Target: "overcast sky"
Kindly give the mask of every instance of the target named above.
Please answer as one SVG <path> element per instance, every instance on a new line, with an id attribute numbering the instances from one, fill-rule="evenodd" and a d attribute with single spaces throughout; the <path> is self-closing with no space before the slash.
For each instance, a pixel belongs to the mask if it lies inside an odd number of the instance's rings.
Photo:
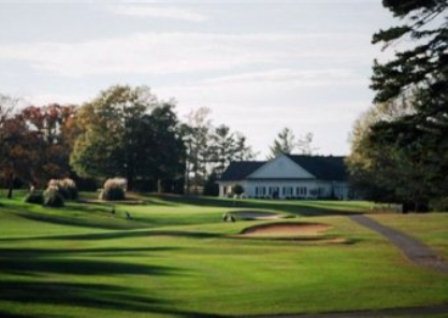
<path id="1" fill-rule="evenodd" d="M 176 98 L 178 112 L 182 118 L 192 109 L 204 106 L 211 108 L 214 124 L 224 123 L 245 134 L 250 144 L 264 157 L 275 136 L 282 127 L 289 126 L 298 136 L 310 132 L 314 133 L 314 144 L 321 154 L 343 155 L 349 152 L 348 136 L 354 120 L 372 104 L 373 92 L 368 88 L 373 58 L 381 56 L 380 47 L 371 45 L 371 36 L 377 30 L 395 24 L 390 13 L 382 7 L 380 0 L 213 1 L 137 2 L 87 2 L 79 3 L 26 1 L 4 2 L 0 1 L 0 93 L 18 96 L 38 105 L 50 102 L 64 102 L 79 103 L 93 97 L 100 91 L 114 84 L 148 85 L 160 99 Z"/>

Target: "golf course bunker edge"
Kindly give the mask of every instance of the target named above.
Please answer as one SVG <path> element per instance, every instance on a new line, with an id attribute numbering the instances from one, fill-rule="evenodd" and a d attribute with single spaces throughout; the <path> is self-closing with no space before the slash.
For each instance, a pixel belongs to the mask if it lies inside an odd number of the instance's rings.
<path id="1" fill-rule="evenodd" d="M 232 216 L 237 220 L 262 220 L 281 219 L 289 216 L 286 215 L 281 213 L 280 213 L 264 211 L 244 210 L 240 210 L 236 211 L 232 211 L 227 213 L 227 214 Z"/>
<path id="2" fill-rule="evenodd" d="M 331 226 L 326 224 L 319 223 L 297 222 L 275 222 L 277 223 L 272 223 L 257 225 L 245 228 L 240 234 L 242 236 L 259 237 L 280 238 L 297 237 L 308 237 L 321 236 L 325 232 L 331 228 Z"/>

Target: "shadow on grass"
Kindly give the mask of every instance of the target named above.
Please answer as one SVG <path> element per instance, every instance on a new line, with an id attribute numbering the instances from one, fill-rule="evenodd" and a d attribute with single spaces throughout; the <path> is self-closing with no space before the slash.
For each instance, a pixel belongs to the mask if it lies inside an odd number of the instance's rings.
<path id="1" fill-rule="evenodd" d="M 18 306 L 25 303 L 28 304 L 62 306 L 74 306 L 95 309 L 95 310 L 102 309 L 113 310 L 124 317 L 129 315 L 133 312 L 150 314 L 151 313 L 173 315 L 180 317 L 219 317 L 200 313 L 177 310 L 167 301 L 153 297 L 141 296 L 145 293 L 136 290 L 110 285 L 90 283 L 75 283 L 20 281 L 2 281 L 0 284 L 0 299 L 17 303 Z M 69 312 L 64 308 L 59 308 L 55 307 L 55 311 L 68 314 L 66 316 L 71 316 Z M 30 317 L 17 315 L 19 316 L 10 315 L 10 317 Z M 8 312 L 4 315 L 8 318 Z"/>
<path id="2" fill-rule="evenodd" d="M 160 200 L 182 204 L 201 206 L 220 207 L 234 208 L 274 210 L 305 216 L 339 215 L 358 214 L 363 212 L 363 208 L 352 203 L 334 202 L 328 201 L 328 203 L 302 200 L 304 201 L 267 200 L 258 201 L 242 199 L 234 200 L 223 199 L 211 197 L 199 196 L 162 195 L 152 195 Z M 360 210 L 358 211 L 353 211 L 353 209 Z M 343 210 L 345 209 L 350 211 Z"/>
<path id="3" fill-rule="evenodd" d="M 128 248 L 114 247 L 112 248 L 79 248 L 67 249 L 56 248 L 52 249 L 34 248 L 0 248 L 0 258 L 29 257 L 29 258 L 54 256 L 63 255 L 69 256 L 73 254 L 92 255 L 104 256 L 105 255 L 116 256 L 120 257 L 128 253 L 133 253 L 136 255 L 141 255 L 141 253 L 154 253 L 178 250 L 181 248 L 175 247 L 144 247 Z"/>
<path id="4" fill-rule="evenodd" d="M 217 233 L 199 232 L 180 231 L 160 230 L 147 230 L 145 231 L 120 231 L 105 233 L 95 233 L 75 235 L 59 236 L 54 236 L 48 237 L 48 239 L 69 240 L 94 240 L 111 239 L 128 238 L 135 237 L 168 236 L 188 238 L 215 238 L 223 236 Z"/>
<path id="5" fill-rule="evenodd" d="M 36 240 L 94 240 L 113 239 L 160 236 L 166 236 L 199 239 L 216 238 L 223 237 L 223 234 L 208 232 L 196 232 L 173 230 L 139 230 L 137 231 L 117 231 L 101 233 L 72 234 L 68 235 L 37 236 L 32 238 L 28 237 L 14 237 L 0 238 L 0 241 L 6 242 L 11 241 L 27 241 L 31 239 Z"/>
<path id="6" fill-rule="evenodd" d="M 0 310 L 0 317 L 5 318 L 60 318 L 64 316 L 56 315 L 51 315 L 47 314 L 43 315 L 38 315 L 34 313 L 32 314 L 26 315 L 28 314 L 23 314 L 11 313 L 4 310 Z M 1 283 L 0 285 L 1 287 Z M 0 293 L 1 295 L 1 291 Z"/>
<path id="7" fill-rule="evenodd" d="M 132 289 L 127 286 L 122 286 L 93 283 L 60 282 L 56 279 L 72 279 L 72 275 L 77 277 L 88 276 L 94 279 L 98 276 L 114 277 L 112 276 L 124 277 L 128 275 L 161 276 L 186 275 L 186 269 L 148 264 L 110 261 L 102 260 L 99 254 L 97 259 L 84 258 L 86 253 L 116 253 L 119 257 L 124 252 L 135 252 L 140 253 L 165 252 L 173 249 L 165 247 L 150 247 L 146 248 L 92 248 L 88 249 L 6 248 L 0 249 L 0 300 L 9 302 L 10 313 L 6 307 L 0 309 L 0 317 L 22 318 L 31 317 L 70 317 L 78 312 L 80 308 L 98 310 L 104 309 L 116 311 L 118 316 L 130 316 L 134 312 L 148 314 L 152 313 L 164 315 L 172 315 L 180 317 L 213 317 L 207 314 L 178 310 L 170 301 L 159 298 L 147 296 L 148 290 Z M 32 305 L 51 305 L 56 315 L 40 314 Z M 33 314 L 27 315 L 27 310 L 31 310 Z M 69 307 L 76 307 L 72 312 Z M 45 277 L 45 282 L 39 279 Z M 22 308 L 24 304 L 28 305 Z"/>
<path id="8" fill-rule="evenodd" d="M 97 199 L 97 196 L 86 195 L 86 193 L 82 193 L 80 199 L 76 202 L 81 204 L 86 203 L 97 206 L 101 207 L 110 208 L 111 206 L 124 205 L 142 205 L 165 206 L 178 206 L 176 203 L 158 199 L 153 196 L 149 196 L 144 193 L 135 192 L 131 192 L 126 194 L 127 200 L 119 201 L 102 201 Z M 139 204 L 138 201 L 142 201 Z"/>
<path id="9" fill-rule="evenodd" d="M 106 275 L 110 276 L 117 275 L 172 275 L 180 271 L 174 268 L 150 265 L 144 265 L 132 263 L 117 262 L 69 258 L 45 257 L 41 256 L 36 258 L 22 257 L 0 257 L 0 271 L 4 273 L 16 274 L 29 273 L 35 274 L 46 273 L 52 273 L 72 275 Z"/>
<path id="10" fill-rule="evenodd" d="M 43 222 L 61 225 L 76 226 L 88 228 L 103 229 L 134 229 L 143 227 L 139 224 L 134 222 L 130 222 L 125 220 L 121 220 L 120 219 L 121 223 L 111 224 L 104 223 L 105 219 L 101 220 L 97 219 L 87 219 L 88 216 L 86 214 L 86 218 L 79 218 L 67 216 L 63 216 L 64 211 L 62 210 L 60 215 L 53 215 L 45 214 L 37 212 L 31 212 L 25 211 L 21 209 L 15 208 L 11 208 L 9 213 L 13 213 L 25 219 L 33 221 Z M 82 211 L 82 207 L 76 208 Z"/>

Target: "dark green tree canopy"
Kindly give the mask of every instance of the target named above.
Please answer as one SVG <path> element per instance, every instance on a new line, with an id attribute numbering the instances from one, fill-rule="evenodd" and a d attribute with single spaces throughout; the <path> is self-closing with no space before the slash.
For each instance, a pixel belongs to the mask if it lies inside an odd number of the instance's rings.
<path id="1" fill-rule="evenodd" d="M 385 50 L 392 44 L 400 44 L 406 40 L 406 49 L 396 52 L 394 58 L 384 63 L 374 62 L 371 88 L 375 90 L 373 113 L 378 110 L 384 114 L 389 113 L 401 103 L 409 105 L 406 109 L 402 108 L 400 113 L 395 113 L 391 116 L 379 116 L 374 120 L 364 120 L 364 124 L 358 122 L 353 135 L 352 152 L 348 159 L 349 166 L 356 183 L 360 184 L 378 199 L 411 202 L 417 210 L 434 200 L 448 196 L 447 176 L 448 166 L 448 102 L 448 2 L 444 0 L 384 0 L 382 4 L 403 22 L 386 30 L 381 30 L 373 36 L 373 43 L 383 43 Z"/>
<path id="2" fill-rule="evenodd" d="M 126 178 L 128 182 L 128 187 L 132 189 L 136 180 L 152 180 L 158 184 L 160 188 L 165 179 L 182 178 L 185 164 L 185 148 L 179 132 L 178 120 L 173 110 L 174 106 L 168 103 L 160 103 L 147 87 L 114 86 L 100 94 L 97 98 L 81 107 L 77 114 L 77 123 L 82 131 L 75 143 L 71 158 L 71 163 L 77 173 L 83 176 L 105 178 L 117 176 Z"/>
<path id="3" fill-rule="evenodd" d="M 386 49 L 390 44 L 408 36 L 417 43 L 414 48 L 396 52 L 395 59 L 382 64 L 375 61 L 371 87 L 376 91 L 375 102 L 384 102 L 407 93 L 412 89 L 418 88 L 426 91 L 435 97 L 431 105 L 423 104 L 419 106 L 422 110 L 434 108 L 436 110 L 445 106 L 447 92 L 448 52 L 448 18 L 447 14 L 448 2 L 444 0 L 384 0 L 382 4 L 396 16 L 408 22 L 399 26 L 395 26 L 385 30 L 381 30 L 373 36 L 373 43 L 383 43 Z"/>

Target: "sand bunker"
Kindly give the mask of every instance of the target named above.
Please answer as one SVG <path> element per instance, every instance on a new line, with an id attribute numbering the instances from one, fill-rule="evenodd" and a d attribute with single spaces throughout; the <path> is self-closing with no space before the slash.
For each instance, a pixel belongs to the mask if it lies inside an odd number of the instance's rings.
<path id="1" fill-rule="evenodd" d="M 316 236 L 321 234 L 330 228 L 330 226 L 325 224 L 313 223 L 273 223 L 267 224 L 259 225 L 247 228 L 241 233 L 242 235 L 262 237 L 284 237 L 307 236 Z"/>
<path id="2" fill-rule="evenodd" d="M 284 215 L 273 212 L 252 211 L 247 210 L 249 211 L 233 211 L 228 213 L 238 220 L 261 220 L 278 219 L 286 217 Z"/>

